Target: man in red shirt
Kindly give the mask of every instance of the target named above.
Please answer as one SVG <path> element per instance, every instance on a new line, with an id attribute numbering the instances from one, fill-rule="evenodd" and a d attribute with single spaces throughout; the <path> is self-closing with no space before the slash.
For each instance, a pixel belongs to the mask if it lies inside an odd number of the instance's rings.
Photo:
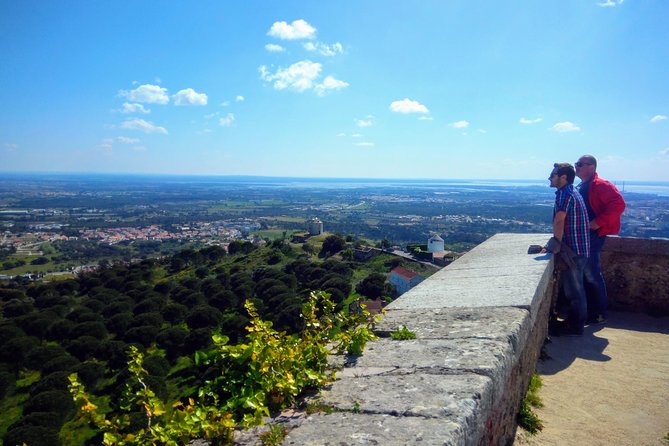
<path id="1" fill-rule="evenodd" d="M 593 155 L 582 155 L 575 164 L 576 174 L 581 180 L 578 189 L 584 199 L 590 221 L 590 233 L 591 253 L 585 271 L 585 282 L 588 293 L 588 324 L 600 324 L 606 322 L 608 303 L 608 297 L 605 282 L 601 271 L 600 254 L 607 235 L 614 235 L 619 233 L 621 226 L 620 218 L 625 208 L 625 202 L 621 194 L 613 184 L 599 177 L 596 172 L 597 162 Z"/>

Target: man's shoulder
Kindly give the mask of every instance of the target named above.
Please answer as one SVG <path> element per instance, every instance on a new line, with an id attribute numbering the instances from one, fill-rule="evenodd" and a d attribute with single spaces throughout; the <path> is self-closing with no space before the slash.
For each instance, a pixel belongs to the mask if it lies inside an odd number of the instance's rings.
<path id="1" fill-rule="evenodd" d="M 603 186 L 610 188 L 613 188 L 617 190 L 616 186 L 612 183 L 609 181 L 605 179 L 600 177 L 595 173 L 595 175 L 592 180 L 592 185 L 596 187 Z"/>

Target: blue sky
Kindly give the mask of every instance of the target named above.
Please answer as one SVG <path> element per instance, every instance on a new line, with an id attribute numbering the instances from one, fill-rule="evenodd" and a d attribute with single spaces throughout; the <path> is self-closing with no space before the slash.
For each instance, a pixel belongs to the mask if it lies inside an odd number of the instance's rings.
<path id="1" fill-rule="evenodd" d="M 599 157 L 599 174 L 612 180 L 669 180 L 669 4 L 666 0 L 464 1 L 240 1 L 70 1 L 0 0 L 0 171 L 115 172 L 327 177 L 411 178 L 540 179 L 547 176 L 554 161 L 573 161 L 586 152 Z"/>

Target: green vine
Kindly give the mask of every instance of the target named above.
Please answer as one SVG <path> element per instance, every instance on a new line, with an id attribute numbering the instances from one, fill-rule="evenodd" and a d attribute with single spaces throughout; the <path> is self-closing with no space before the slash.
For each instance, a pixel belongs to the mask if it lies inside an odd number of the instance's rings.
<path id="1" fill-rule="evenodd" d="M 143 366 L 144 355 L 135 347 L 130 347 L 128 369 L 132 377 L 125 390 L 120 414 L 103 414 L 80 382 L 76 374 L 70 375 L 70 390 L 78 407 L 77 422 L 90 423 L 103 433 L 103 445 L 182 445 L 195 438 L 205 438 L 213 444 L 227 444 L 232 441 L 234 428 L 238 426 L 247 427 L 262 424 L 264 417 L 295 402 L 297 397 L 307 389 L 317 389 L 334 379 L 334 372 L 328 369 L 328 355 L 335 352 L 360 354 L 366 342 L 376 338 L 372 330 L 376 320 L 363 308 L 360 312 L 348 315 L 334 312 L 335 306 L 327 293 L 313 291 L 301 310 L 305 328 L 298 336 L 275 331 L 271 322 L 263 321 L 252 303 L 247 300 L 245 307 L 251 319 L 245 342 L 235 345 L 228 345 L 228 338 L 220 334 L 213 335 L 214 348 L 206 352 L 196 352 L 195 363 L 213 370 L 216 377 L 206 382 L 197 392 L 197 404 L 192 398 L 166 405 L 146 384 L 147 372 Z M 144 413 L 147 424 L 135 432 L 127 432 L 131 424 L 129 412 L 140 410 Z"/>

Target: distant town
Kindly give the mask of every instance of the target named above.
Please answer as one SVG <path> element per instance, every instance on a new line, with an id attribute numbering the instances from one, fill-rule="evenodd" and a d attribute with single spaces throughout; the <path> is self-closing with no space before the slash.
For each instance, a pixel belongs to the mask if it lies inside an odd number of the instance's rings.
<path id="1" fill-rule="evenodd" d="M 0 177 L 0 275 L 42 274 L 72 271 L 97 265 L 101 261 L 130 260 L 171 254 L 183 249 L 227 244 L 238 239 L 260 244 L 280 238 L 299 240 L 300 235 L 323 231 L 351 237 L 366 245 L 413 255 L 419 251 L 429 252 L 427 244 L 435 235 L 443 245 L 439 251 L 461 254 L 497 232 L 549 233 L 553 191 L 546 186 L 536 184 L 443 182 L 344 182 L 326 183 L 252 179 L 233 179 L 177 181 L 173 178 L 50 176 Z M 669 196 L 626 192 L 627 208 L 623 217 L 622 235 L 644 237 L 669 237 Z"/>

